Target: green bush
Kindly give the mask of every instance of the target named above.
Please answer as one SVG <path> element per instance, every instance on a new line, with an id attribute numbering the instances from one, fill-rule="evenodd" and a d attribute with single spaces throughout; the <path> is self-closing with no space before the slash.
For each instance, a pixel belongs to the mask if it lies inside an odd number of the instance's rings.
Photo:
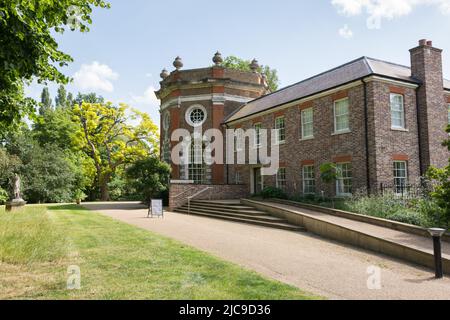
<path id="1" fill-rule="evenodd" d="M 269 198 L 278 199 L 288 199 L 288 197 L 286 193 L 282 190 L 278 188 L 272 187 L 265 187 L 259 195 L 264 199 L 271 199 Z"/>
<path id="2" fill-rule="evenodd" d="M 447 228 L 447 223 L 445 218 L 444 209 L 440 207 L 436 201 L 432 199 L 424 199 L 418 201 L 415 206 L 415 210 L 421 213 L 423 217 L 423 225 L 421 226 L 428 227 L 436 227 Z"/>
<path id="3" fill-rule="evenodd" d="M 3 189 L 0 186 L 0 204 L 4 204 L 8 199 L 8 192 Z"/>
<path id="4" fill-rule="evenodd" d="M 419 226 L 423 226 L 425 222 L 424 219 L 424 215 L 419 212 L 404 209 L 399 211 L 398 211 L 388 216 L 387 215 L 387 219 L 398 222 L 414 225 Z"/>
<path id="5" fill-rule="evenodd" d="M 407 203 L 403 200 L 393 194 L 383 194 L 385 195 L 361 196 L 356 196 L 350 199 L 346 200 L 344 205 L 347 210 L 357 213 L 367 215 L 373 216 L 381 218 L 386 218 L 391 215 L 403 209 L 407 208 Z"/>

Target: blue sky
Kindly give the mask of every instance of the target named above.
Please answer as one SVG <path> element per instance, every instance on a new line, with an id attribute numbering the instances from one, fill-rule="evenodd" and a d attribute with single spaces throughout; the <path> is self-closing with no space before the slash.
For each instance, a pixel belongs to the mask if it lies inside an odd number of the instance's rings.
<path id="1" fill-rule="evenodd" d="M 180 54 L 186 69 L 209 66 L 213 55 L 218 49 L 224 56 L 235 55 L 248 59 L 257 58 L 261 64 L 266 64 L 278 70 L 282 86 L 288 85 L 364 55 L 403 64 L 409 65 L 409 50 L 422 38 L 433 40 L 435 46 L 444 49 L 444 75 L 450 78 L 450 0 L 323 0 L 313 1 L 285 0 L 271 1 L 241 0 L 217 1 L 195 0 L 188 1 L 110 0 L 111 10 L 95 10 L 93 17 L 94 22 L 89 33 L 69 32 L 57 37 L 61 49 L 72 55 L 75 61 L 62 71 L 76 80 L 67 89 L 75 93 L 96 91 L 112 102 L 124 102 L 151 114 L 155 122 L 159 123 L 158 102 L 152 92 L 159 87 L 159 74 L 163 68 L 173 71 L 172 62 Z M 38 98 L 42 87 L 33 84 L 27 91 L 28 96 Z M 51 94 L 56 94 L 56 85 L 50 85 Z"/>

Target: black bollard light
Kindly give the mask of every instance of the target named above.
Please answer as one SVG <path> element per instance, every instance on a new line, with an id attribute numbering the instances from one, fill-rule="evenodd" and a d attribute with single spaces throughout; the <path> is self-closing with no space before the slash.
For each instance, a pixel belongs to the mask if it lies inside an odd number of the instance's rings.
<path id="1" fill-rule="evenodd" d="M 427 230 L 429 231 L 429 232 L 433 238 L 434 251 L 435 263 L 435 269 L 436 279 L 440 279 L 443 278 L 442 256 L 441 241 L 442 236 L 444 235 L 446 231 L 445 229 L 435 228 L 431 228 Z"/>

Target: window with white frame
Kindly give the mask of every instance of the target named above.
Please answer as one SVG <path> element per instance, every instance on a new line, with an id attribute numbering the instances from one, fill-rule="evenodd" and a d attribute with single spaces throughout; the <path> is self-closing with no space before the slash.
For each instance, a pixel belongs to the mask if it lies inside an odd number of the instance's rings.
<path id="1" fill-rule="evenodd" d="M 287 186 L 286 175 L 286 168 L 279 168 L 276 177 L 276 184 L 277 188 L 284 190 L 285 190 Z"/>
<path id="2" fill-rule="evenodd" d="M 200 143 L 192 143 L 191 148 L 191 155 L 189 161 L 188 169 L 189 173 L 189 180 L 195 181 L 193 183 L 200 184 L 205 183 L 205 164 L 203 158 L 204 146 Z"/>
<path id="3" fill-rule="evenodd" d="M 309 108 L 301 111 L 301 133 L 302 137 L 300 138 L 304 139 L 313 138 L 314 134 L 314 130 L 313 119 L 314 118 L 313 113 L 313 108 Z"/>
<path id="4" fill-rule="evenodd" d="M 238 152 L 244 150 L 245 144 L 244 133 L 243 129 L 236 129 L 234 137 L 235 147 L 235 151 Z"/>
<path id="5" fill-rule="evenodd" d="M 277 140 L 276 138 L 277 143 L 284 143 L 286 139 L 286 138 L 285 117 L 284 116 L 278 117 L 275 120 L 275 127 L 277 134 Z"/>
<path id="6" fill-rule="evenodd" d="M 316 192 L 315 179 L 315 169 L 314 165 L 305 165 L 302 170 L 303 186 L 303 193 L 306 194 L 315 194 Z"/>
<path id="7" fill-rule="evenodd" d="M 352 174 L 352 164 L 350 163 L 337 163 L 336 166 L 336 172 L 337 176 L 336 185 L 336 192 L 338 196 L 348 196 L 352 195 L 352 187 L 353 183 Z"/>
<path id="8" fill-rule="evenodd" d="M 350 99 L 346 98 L 344 99 L 338 100 L 334 102 L 334 119 L 335 133 L 347 132 L 350 130 L 349 121 L 349 100 Z"/>
<path id="9" fill-rule="evenodd" d="M 404 98 L 402 94 L 391 94 L 390 96 L 391 118 L 391 127 L 394 129 L 406 129 L 405 122 Z"/>
<path id="10" fill-rule="evenodd" d="M 241 184 L 242 182 L 241 178 L 241 174 L 240 171 L 236 171 L 235 174 L 235 183 L 237 184 Z"/>
<path id="11" fill-rule="evenodd" d="M 261 132 L 262 124 L 260 123 L 256 123 L 255 125 L 254 123 L 255 137 L 255 147 L 260 147 L 261 145 Z"/>
<path id="12" fill-rule="evenodd" d="M 399 194 L 403 194 L 406 190 L 407 183 L 408 177 L 407 166 L 407 162 L 405 161 L 394 161 L 394 182 L 395 192 Z"/>

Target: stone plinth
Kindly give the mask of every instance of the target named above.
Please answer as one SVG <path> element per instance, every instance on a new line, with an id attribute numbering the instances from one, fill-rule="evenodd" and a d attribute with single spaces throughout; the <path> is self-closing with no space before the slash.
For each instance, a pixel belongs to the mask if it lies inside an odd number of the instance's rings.
<path id="1" fill-rule="evenodd" d="M 13 212 L 22 210 L 25 207 L 26 203 L 27 202 L 22 199 L 15 199 L 6 203 L 6 211 L 9 212 Z"/>

